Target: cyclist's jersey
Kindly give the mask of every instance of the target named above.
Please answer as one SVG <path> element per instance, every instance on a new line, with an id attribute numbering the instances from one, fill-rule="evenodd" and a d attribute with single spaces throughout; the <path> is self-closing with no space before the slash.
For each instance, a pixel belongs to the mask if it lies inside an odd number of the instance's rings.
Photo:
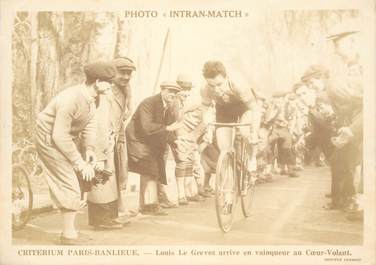
<path id="1" fill-rule="evenodd" d="M 244 112 L 248 110 L 248 102 L 255 100 L 253 92 L 251 88 L 244 85 L 240 86 L 236 84 L 231 80 L 227 80 L 229 89 L 225 93 L 225 100 L 223 97 L 217 96 L 213 88 L 207 85 L 201 89 L 202 104 L 207 106 L 211 105 L 213 101 L 215 102 L 216 114 L 216 122 L 237 122 L 240 117 Z"/>

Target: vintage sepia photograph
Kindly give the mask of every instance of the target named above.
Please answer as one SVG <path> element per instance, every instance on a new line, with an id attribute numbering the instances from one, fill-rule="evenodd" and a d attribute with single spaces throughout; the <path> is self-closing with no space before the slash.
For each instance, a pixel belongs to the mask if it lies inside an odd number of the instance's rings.
<path id="1" fill-rule="evenodd" d="M 368 60 L 375 53 L 364 48 L 370 39 L 365 21 L 374 21 L 359 8 L 256 8 L 250 4 L 229 5 L 220 0 L 218 5 L 162 5 L 135 5 L 131 8 L 94 10 L 23 8 L 8 13 L 10 64 L 1 66 L 10 72 L 7 92 L 1 95 L 1 131 L 9 131 L 10 138 L 2 141 L 2 155 L 9 157 L 9 174 L 3 176 L 9 210 L 7 227 L 1 227 L 10 231 L 10 244 L 18 257 L 43 256 L 89 256 L 103 259 L 113 256 L 146 256 L 151 259 L 168 258 L 165 264 L 173 262 L 173 257 L 194 256 L 217 257 L 206 264 L 220 264 L 221 256 L 236 256 L 244 264 L 253 257 L 266 259 L 296 255 L 315 258 L 324 264 L 363 264 L 363 246 L 375 241 L 366 234 L 374 230 L 374 188 L 374 170 L 365 169 L 367 159 L 375 163 L 374 148 L 366 145 L 371 133 L 366 125 L 375 121 L 373 109 L 365 110 L 365 100 L 375 101 L 366 90 L 375 88 L 365 81 L 365 72 L 370 72 Z M 307 247 L 299 253 L 279 247 Z M 146 252 L 144 246 L 160 246 Z M 193 246 L 212 246 L 205 250 Z M 351 247 L 357 248 L 357 254 L 352 254 Z"/>

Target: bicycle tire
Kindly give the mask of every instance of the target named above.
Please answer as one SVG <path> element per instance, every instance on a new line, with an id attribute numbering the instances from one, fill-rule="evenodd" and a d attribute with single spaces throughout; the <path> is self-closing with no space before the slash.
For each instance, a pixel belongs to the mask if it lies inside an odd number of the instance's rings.
<path id="1" fill-rule="evenodd" d="M 23 163 L 23 164 L 29 172 L 32 172 L 33 176 L 38 176 L 43 174 L 44 173 L 42 165 L 38 157 L 38 154 L 35 146 L 33 145 L 28 145 L 23 148 L 22 149 L 19 155 L 19 161 Z"/>
<path id="2" fill-rule="evenodd" d="M 30 181 L 28 176 L 29 174 L 25 167 L 20 164 L 14 164 L 12 167 L 12 230 L 16 231 L 22 229 L 26 225 L 29 220 L 31 216 L 33 204 L 33 195 Z"/>
<path id="3" fill-rule="evenodd" d="M 234 153 L 230 151 L 222 151 L 219 156 L 216 169 L 215 190 L 215 199 L 216 213 L 218 224 L 223 232 L 227 232 L 231 230 L 237 201 L 237 180 L 235 175 L 234 160 Z M 229 212 L 224 211 L 225 209 L 225 202 L 231 202 L 231 204 L 227 203 Z M 222 188 L 226 185 L 228 185 L 230 189 L 226 189 Z M 225 182 L 230 181 L 230 184 Z"/>
<path id="4" fill-rule="evenodd" d="M 247 171 L 248 167 L 249 158 L 246 147 L 244 141 L 242 141 L 241 148 L 241 170 L 240 175 L 239 186 L 241 205 L 242 210 L 243 214 L 246 218 L 250 216 L 252 212 L 252 208 L 253 204 L 256 185 L 256 178 L 252 178 L 252 176 L 249 176 Z"/>

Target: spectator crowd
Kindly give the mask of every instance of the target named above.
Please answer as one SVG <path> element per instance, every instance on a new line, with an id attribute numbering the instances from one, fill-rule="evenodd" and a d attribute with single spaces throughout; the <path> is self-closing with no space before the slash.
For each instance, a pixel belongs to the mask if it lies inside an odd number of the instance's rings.
<path id="1" fill-rule="evenodd" d="M 63 222 L 61 244 L 85 244 L 89 238 L 75 229 L 75 219 L 84 191 L 88 206 L 89 224 L 98 229 L 120 229 L 131 220 L 135 213 L 127 210 L 127 201 L 122 198 L 122 191 L 127 188 L 128 172 L 140 173 L 140 213 L 151 215 L 168 215 L 167 209 L 201 201 L 214 196 L 211 178 L 214 173 L 220 150 L 218 143 L 219 139 L 211 122 L 248 122 L 252 124 L 251 128 L 242 128 L 239 133 L 251 147 L 249 154 L 248 173 L 257 178 L 257 184 L 272 182 L 276 174 L 285 175 L 291 178 L 304 177 L 304 168 L 308 166 L 326 166 L 330 168 L 331 184 L 326 195 L 329 201 L 323 207 L 328 210 L 344 210 L 349 220 L 362 220 L 363 214 L 361 199 L 363 180 L 362 172 L 363 96 L 362 71 L 356 45 L 359 31 L 347 28 L 341 28 L 326 37 L 333 46 L 335 60 L 328 66 L 313 64 L 306 69 L 300 79 L 287 90 L 274 91 L 271 97 L 258 89 L 238 80 L 233 79 L 222 62 L 216 60 L 208 61 L 203 65 L 202 74 L 205 81 L 199 96 L 192 93 L 194 84 L 188 74 L 179 74 L 175 80 L 161 81 L 159 93 L 146 98 L 132 110 L 132 94 L 136 88 L 130 87 L 130 80 L 137 71 L 135 63 L 128 57 L 119 57 L 110 62 L 98 61 L 87 64 L 84 68 L 87 82 L 62 90 L 37 117 L 36 144 L 39 156 L 45 167 L 52 200 L 61 211 Z M 171 201 L 167 187 L 166 160 L 170 153 L 174 159 L 178 201 Z"/>

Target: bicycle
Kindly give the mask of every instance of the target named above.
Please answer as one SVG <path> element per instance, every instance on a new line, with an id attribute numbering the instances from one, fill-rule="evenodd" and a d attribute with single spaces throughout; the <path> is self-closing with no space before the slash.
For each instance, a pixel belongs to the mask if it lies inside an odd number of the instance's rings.
<path id="1" fill-rule="evenodd" d="M 31 187 L 30 181 L 28 176 L 29 174 L 28 170 L 20 163 L 12 164 L 12 229 L 15 231 L 22 229 L 26 225 L 29 220 L 31 216 L 33 205 L 33 193 Z"/>
<path id="2" fill-rule="evenodd" d="M 12 229 L 15 231 L 22 229 L 27 223 L 31 217 L 33 205 L 33 193 L 30 180 L 32 178 L 44 174 L 44 170 L 40 161 L 34 144 L 26 139 L 23 140 L 13 145 L 12 156 Z"/>
<path id="3" fill-rule="evenodd" d="M 247 149 L 247 145 L 242 137 L 237 137 L 237 129 L 244 126 L 251 126 L 251 123 L 211 123 L 210 125 L 216 126 L 217 144 L 220 150 L 220 154 L 217 162 L 215 184 L 215 200 L 217 220 L 222 231 L 226 233 L 231 230 L 232 225 L 238 198 L 240 196 L 242 211 L 245 218 L 250 216 L 257 178 L 254 175 L 248 174 L 248 168 L 249 158 Z"/>

